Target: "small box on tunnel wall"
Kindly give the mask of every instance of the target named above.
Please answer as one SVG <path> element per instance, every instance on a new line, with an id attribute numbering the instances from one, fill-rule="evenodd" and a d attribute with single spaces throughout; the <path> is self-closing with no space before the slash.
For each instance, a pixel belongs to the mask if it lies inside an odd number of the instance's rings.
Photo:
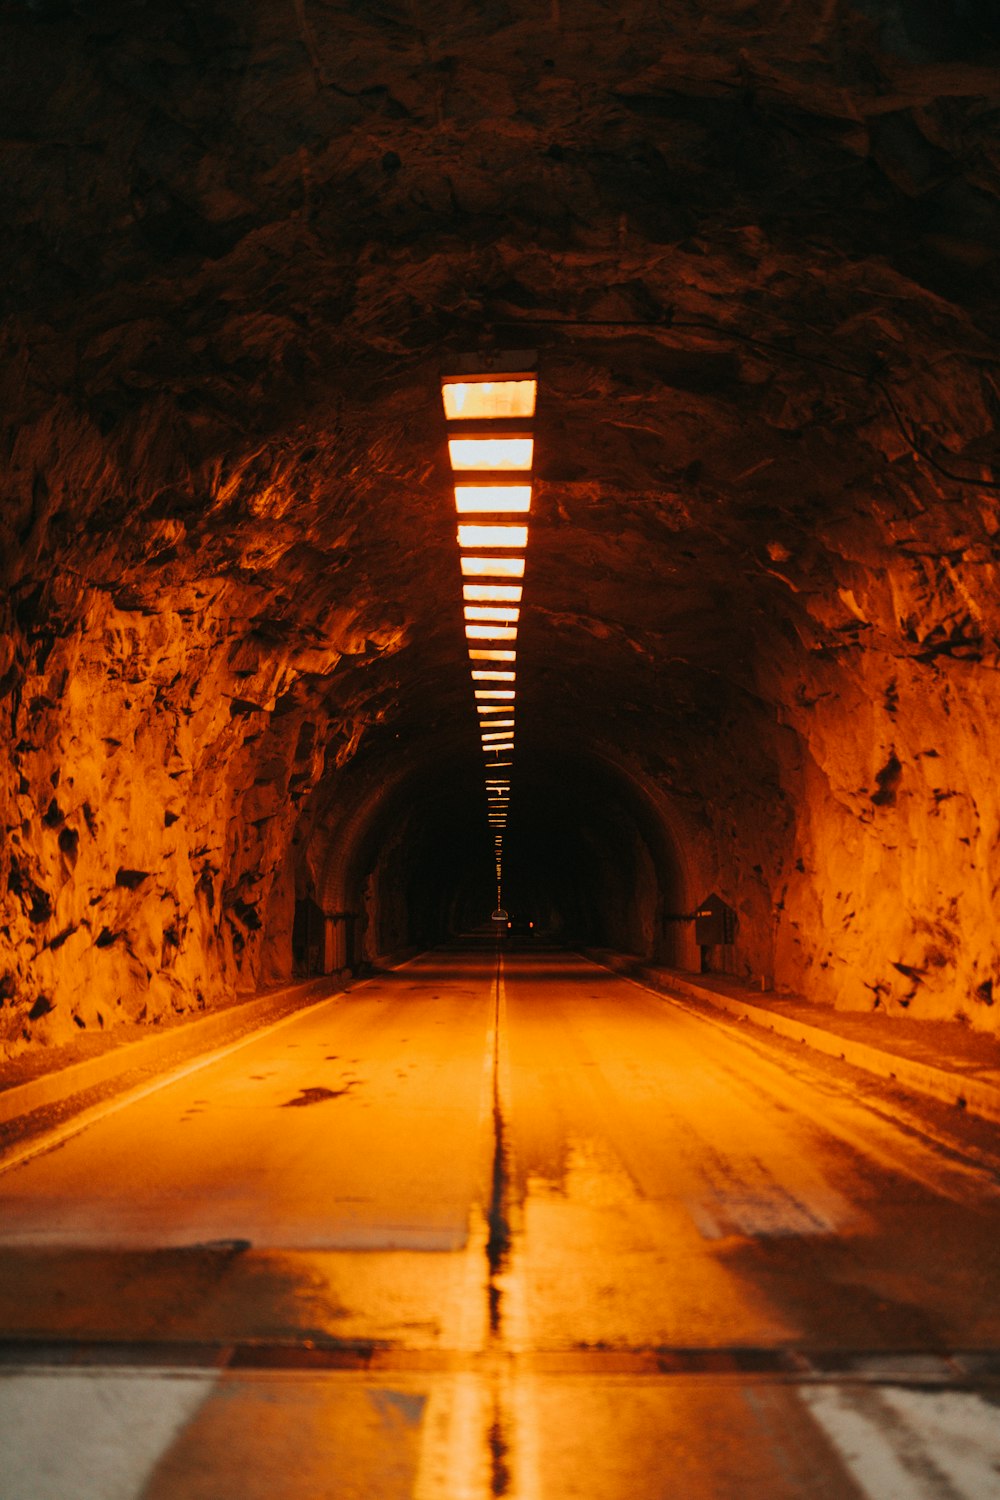
<path id="1" fill-rule="evenodd" d="M 734 909 L 727 905 L 718 894 L 713 893 L 700 903 L 695 914 L 695 934 L 697 945 L 707 947 L 732 943 L 735 937 L 736 915 Z"/>

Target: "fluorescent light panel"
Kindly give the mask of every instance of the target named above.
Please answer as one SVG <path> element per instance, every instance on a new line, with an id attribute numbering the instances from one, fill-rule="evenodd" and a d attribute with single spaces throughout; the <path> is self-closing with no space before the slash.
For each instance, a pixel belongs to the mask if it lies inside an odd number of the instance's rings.
<path id="1" fill-rule="evenodd" d="M 467 639 L 481 641 L 515 640 L 517 635 L 517 627 L 492 624 L 466 624 L 465 631 Z"/>
<path id="2" fill-rule="evenodd" d="M 462 380 L 442 380 L 442 398 L 446 420 L 531 418 L 534 414 L 537 392 L 537 379 L 531 378 L 509 379 L 483 376 Z"/>
<path id="3" fill-rule="evenodd" d="M 526 514 L 530 512 L 532 493 L 531 485 L 486 484 L 482 485 L 455 485 L 456 511 L 460 514 Z"/>
<path id="4" fill-rule="evenodd" d="M 515 672 L 500 670 L 473 670 L 471 674 L 473 682 L 500 682 L 511 683 L 515 681 Z"/>
<path id="5" fill-rule="evenodd" d="M 479 602 L 500 604 L 504 603 L 517 604 L 521 601 L 523 590 L 522 585 L 488 585 L 467 583 L 463 587 L 463 597 L 466 602 L 473 603 Z"/>
<path id="6" fill-rule="evenodd" d="M 507 606 L 499 605 L 475 605 L 465 604 L 464 609 L 464 619 L 471 621 L 490 621 L 502 623 L 515 623 L 519 620 L 520 608 L 516 605 Z"/>
<path id="7" fill-rule="evenodd" d="M 461 548 L 504 548 L 509 547 L 523 549 L 527 546 L 528 532 L 527 526 L 508 524 L 485 525 L 481 524 L 462 524 L 457 527 L 457 539 Z"/>
<path id="8" fill-rule="evenodd" d="M 469 656 L 471 661 L 499 661 L 513 663 L 516 659 L 516 652 L 512 650 L 480 649 L 469 649 Z"/>
<path id="9" fill-rule="evenodd" d="M 452 468 L 457 472 L 468 471 L 496 471 L 501 472 L 528 471 L 532 468 L 533 450 L 533 439 L 529 436 L 476 437 L 450 438 L 448 444 Z"/>
<path id="10" fill-rule="evenodd" d="M 524 578 L 525 558 L 462 555 L 461 560 L 462 576 Z"/>
<path id="11" fill-rule="evenodd" d="M 506 688 L 475 688 L 474 695 L 476 701 L 497 700 L 504 700 L 511 701 L 515 699 L 516 689 Z"/>

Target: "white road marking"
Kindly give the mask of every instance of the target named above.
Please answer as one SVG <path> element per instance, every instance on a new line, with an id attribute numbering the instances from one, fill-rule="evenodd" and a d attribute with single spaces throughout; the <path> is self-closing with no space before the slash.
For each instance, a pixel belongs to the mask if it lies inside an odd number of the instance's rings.
<path id="1" fill-rule="evenodd" d="M 802 1400 L 827 1434 L 858 1485 L 871 1500 L 1000 1500 L 1000 1414 L 996 1406 L 974 1393 L 951 1391 L 923 1391 L 894 1387 L 884 1388 L 816 1386 L 802 1389 Z"/>
<path id="2" fill-rule="evenodd" d="M 197 1411 L 216 1383 L 216 1372 L 89 1371 L 85 1373 L 48 1370 L 0 1374 L 0 1494 L 8 1500 L 136 1500 L 166 1448 Z"/>

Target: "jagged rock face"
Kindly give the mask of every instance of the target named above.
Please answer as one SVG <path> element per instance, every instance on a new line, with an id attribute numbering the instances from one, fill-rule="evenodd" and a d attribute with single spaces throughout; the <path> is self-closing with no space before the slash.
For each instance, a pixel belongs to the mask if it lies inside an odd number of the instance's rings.
<path id="1" fill-rule="evenodd" d="M 510 843 L 523 892 L 568 933 L 694 963 L 687 913 L 712 889 L 737 909 L 736 967 L 830 1003 L 996 1023 L 998 526 L 997 286 L 1000 28 L 987 5 L 865 2 L 806 10 L 774 0 L 568 6 L 332 3 L 79 6 L 47 0 L 0 17 L 7 259 L 3 373 L 3 719 L 0 1015 L 6 1048 L 201 1005 L 292 973 L 296 899 L 351 916 L 351 960 L 431 938 L 467 920 L 491 893 L 436 378 L 458 350 L 539 349 L 538 475 L 520 651 L 518 777 Z"/>

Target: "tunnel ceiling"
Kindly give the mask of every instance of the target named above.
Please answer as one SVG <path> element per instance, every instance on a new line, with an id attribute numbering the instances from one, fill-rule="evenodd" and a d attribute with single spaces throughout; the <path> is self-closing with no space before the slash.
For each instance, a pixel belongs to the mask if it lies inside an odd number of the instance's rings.
<path id="1" fill-rule="evenodd" d="M 351 863 L 341 846 L 436 777 L 482 816 L 438 378 L 460 351 L 538 350 L 537 478 L 519 659 L 519 756 L 526 767 L 586 756 L 638 786 L 689 872 L 688 900 L 722 888 L 742 916 L 742 964 L 839 1004 L 907 1006 L 993 1025 L 997 800 L 990 770 L 996 735 L 998 469 L 996 463 L 1000 114 L 1000 28 L 985 0 L 862 0 L 818 8 L 761 0 L 522 3 L 33 3 L 0 9 L 5 261 L 2 564 L 9 599 L 0 680 L 13 753 L 6 763 L 2 979 L 6 1045 L 189 1008 L 281 973 L 294 887 L 322 894 Z M 546 803 L 540 775 L 527 779 L 525 815 Z"/>

